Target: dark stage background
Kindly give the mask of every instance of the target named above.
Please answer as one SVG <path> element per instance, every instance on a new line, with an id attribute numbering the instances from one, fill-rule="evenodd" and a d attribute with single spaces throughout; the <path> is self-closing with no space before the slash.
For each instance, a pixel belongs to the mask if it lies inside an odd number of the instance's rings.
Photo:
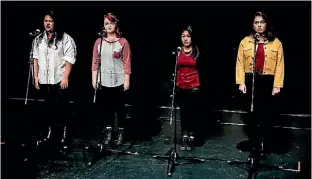
<path id="1" fill-rule="evenodd" d="M 283 44 L 285 56 L 285 87 L 282 91 L 280 104 L 282 113 L 302 113 L 307 114 L 311 113 L 310 99 L 311 87 L 311 6 L 310 2 L 113 2 L 2 2 L 1 14 L 2 18 L 2 47 L 1 51 L 2 93 L 2 98 L 25 98 L 28 70 L 28 57 L 31 46 L 31 39 L 27 33 L 38 28 L 43 29 L 44 12 L 50 9 L 54 10 L 59 17 L 56 26 L 62 25 L 65 31 L 75 39 L 78 51 L 77 61 L 73 69 L 71 81 L 71 98 L 83 111 L 92 103 L 94 91 L 91 85 L 91 63 L 93 46 L 103 23 L 103 15 L 108 12 L 114 12 L 119 17 L 121 24 L 121 29 L 125 37 L 130 43 L 133 55 L 132 64 L 131 88 L 127 93 L 127 103 L 137 107 L 140 112 L 145 114 L 144 109 L 161 105 L 167 105 L 170 100 L 170 80 L 175 58 L 171 54 L 180 43 L 181 28 L 185 25 L 191 25 L 196 36 L 201 52 L 207 56 L 205 63 L 206 75 L 205 83 L 207 87 L 208 100 L 214 109 L 240 109 L 237 86 L 235 84 L 235 68 L 237 48 L 241 39 L 248 34 L 252 27 L 253 14 L 258 10 L 267 12 L 272 19 L 275 32 Z M 33 94 L 35 88 L 31 87 L 30 98 L 40 97 Z"/>

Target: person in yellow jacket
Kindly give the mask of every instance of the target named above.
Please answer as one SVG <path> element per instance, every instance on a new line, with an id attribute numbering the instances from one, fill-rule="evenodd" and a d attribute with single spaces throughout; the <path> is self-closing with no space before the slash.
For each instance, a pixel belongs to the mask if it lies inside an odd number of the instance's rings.
<path id="1" fill-rule="evenodd" d="M 267 125 L 272 121 L 273 117 L 276 112 L 275 97 L 279 93 L 284 84 L 284 55 L 282 42 L 272 33 L 272 28 L 267 15 L 261 12 L 257 12 L 254 17 L 253 26 L 253 33 L 241 40 L 238 50 L 236 66 L 236 82 L 239 86 L 239 90 L 246 96 L 250 105 L 251 117 L 248 122 L 258 125 Z M 253 130 L 258 136 L 261 135 L 261 131 L 257 133 Z M 259 143 L 255 139 L 253 142 Z"/>
<path id="2" fill-rule="evenodd" d="M 284 77 L 284 60 L 283 47 L 281 41 L 277 38 L 273 36 L 272 32 L 267 31 L 267 24 L 265 19 L 268 19 L 266 15 L 258 11 L 255 16 L 253 27 L 254 31 L 260 35 L 258 45 L 256 56 L 256 71 L 258 75 L 266 75 L 274 77 L 274 82 L 272 85 L 272 94 L 273 96 L 279 93 L 281 88 L 283 87 Z M 254 34 L 251 34 L 243 39 L 240 43 L 238 51 L 236 67 L 236 84 L 239 84 L 239 90 L 246 94 L 247 89 L 245 83 L 246 78 L 245 77 L 246 73 L 252 73 L 254 66 L 253 62 L 254 52 L 254 40 L 255 42 Z"/>

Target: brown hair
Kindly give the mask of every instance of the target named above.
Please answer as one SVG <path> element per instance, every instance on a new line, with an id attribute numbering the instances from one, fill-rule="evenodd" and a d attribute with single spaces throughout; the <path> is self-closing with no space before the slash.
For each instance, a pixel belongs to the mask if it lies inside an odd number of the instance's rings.
<path id="1" fill-rule="evenodd" d="M 111 13 L 108 13 L 104 15 L 104 19 L 106 18 L 112 22 L 116 24 L 116 32 L 115 32 L 117 37 L 119 38 L 122 37 L 122 33 L 121 33 L 119 25 L 119 21 L 116 15 L 110 12 Z M 107 33 L 108 32 L 104 31 L 104 37 L 107 37 Z"/>

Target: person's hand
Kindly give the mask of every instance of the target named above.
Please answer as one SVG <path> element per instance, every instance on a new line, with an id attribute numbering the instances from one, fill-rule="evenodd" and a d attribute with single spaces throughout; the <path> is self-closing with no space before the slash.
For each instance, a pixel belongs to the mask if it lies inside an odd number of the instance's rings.
<path id="1" fill-rule="evenodd" d="M 245 84 L 241 84 L 239 85 L 239 89 L 242 93 L 243 91 L 243 94 L 246 94 L 246 85 Z"/>
<path id="2" fill-rule="evenodd" d="M 37 78 L 35 78 L 35 87 L 38 91 L 40 88 L 39 83 L 39 79 Z"/>
<path id="3" fill-rule="evenodd" d="M 280 93 L 280 88 L 274 87 L 272 91 L 272 96 L 274 96 Z"/>
<path id="4" fill-rule="evenodd" d="M 68 78 L 63 78 L 60 84 L 61 89 L 67 89 L 68 87 Z"/>
<path id="5" fill-rule="evenodd" d="M 94 89 L 97 89 L 97 83 L 95 79 L 93 80 L 92 81 L 92 85 Z"/>
<path id="6" fill-rule="evenodd" d="M 130 85 L 130 80 L 129 79 L 125 79 L 124 84 L 124 91 L 128 90 Z"/>

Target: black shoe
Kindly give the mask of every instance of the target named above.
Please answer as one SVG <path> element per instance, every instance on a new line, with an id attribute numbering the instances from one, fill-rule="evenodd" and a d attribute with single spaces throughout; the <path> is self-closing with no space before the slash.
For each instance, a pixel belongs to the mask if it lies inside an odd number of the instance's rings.
<path id="1" fill-rule="evenodd" d="M 188 137 L 186 133 L 184 134 L 183 134 L 180 148 L 181 151 L 185 151 L 187 147 L 188 141 Z"/>
<path id="2" fill-rule="evenodd" d="M 123 128 L 119 128 L 118 133 L 117 140 L 116 144 L 117 146 L 122 144 L 124 137 L 124 129 Z"/>
<path id="3" fill-rule="evenodd" d="M 47 141 L 51 139 L 51 135 L 52 131 L 51 126 L 48 127 L 48 132 L 46 138 L 45 136 L 44 141 Z"/>
<path id="4" fill-rule="evenodd" d="M 36 139 L 37 147 L 42 144 L 49 141 L 51 138 L 51 132 L 52 134 L 51 126 L 46 127 L 48 128 L 44 128 L 44 130 L 40 132 L 37 138 Z"/>
<path id="5" fill-rule="evenodd" d="M 264 146 L 264 142 L 263 139 L 261 139 L 260 148 L 260 157 L 264 159 L 265 158 L 267 157 L 268 153 L 268 149 L 267 144 L 265 148 Z"/>
<path id="6" fill-rule="evenodd" d="M 63 129 L 63 133 L 62 138 L 60 142 L 61 142 L 61 147 L 62 149 L 60 150 L 66 150 L 68 147 L 68 143 L 67 130 L 66 125 Z"/>
<path id="7" fill-rule="evenodd" d="M 108 127 L 110 126 L 106 127 L 106 135 L 104 140 L 104 144 L 107 145 L 111 142 L 112 136 L 112 127 Z"/>
<path id="8" fill-rule="evenodd" d="M 192 132 L 191 131 L 188 137 L 188 141 L 187 150 L 190 151 L 193 149 L 194 145 L 195 137 L 194 138 L 194 133 Z"/>
<path id="9" fill-rule="evenodd" d="M 251 151 L 253 148 L 252 144 L 250 140 L 245 140 L 240 142 L 239 142 L 236 147 L 236 148 L 242 152 Z"/>

